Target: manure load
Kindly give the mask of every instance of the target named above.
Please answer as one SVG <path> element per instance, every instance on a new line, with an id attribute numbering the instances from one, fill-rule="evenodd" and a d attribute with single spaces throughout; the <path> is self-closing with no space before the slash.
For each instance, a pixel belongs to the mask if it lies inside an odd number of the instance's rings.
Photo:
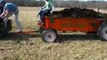
<path id="1" fill-rule="evenodd" d="M 49 16 L 49 17 L 60 18 L 104 18 L 102 13 L 94 11 L 94 10 L 82 8 L 68 8 L 70 9 L 66 9 L 59 11 L 55 11 L 50 15 Z"/>

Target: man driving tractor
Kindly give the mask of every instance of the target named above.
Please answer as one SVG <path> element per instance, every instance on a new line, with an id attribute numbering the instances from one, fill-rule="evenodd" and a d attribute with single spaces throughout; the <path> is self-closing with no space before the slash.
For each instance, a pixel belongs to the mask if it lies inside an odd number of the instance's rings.
<path id="1" fill-rule="evenodd" d="M 43 22 L 44 21 L 44 17 L 49 14 L 52 13 L 52 12 L 54 8 L 54 7 L 51 2 L 53 0 L 44 0 L 45 4 L 41 9 L 38 15 L 37 16 L 41 15 L 40 16 L 40 21 L 38 22 Z"/>

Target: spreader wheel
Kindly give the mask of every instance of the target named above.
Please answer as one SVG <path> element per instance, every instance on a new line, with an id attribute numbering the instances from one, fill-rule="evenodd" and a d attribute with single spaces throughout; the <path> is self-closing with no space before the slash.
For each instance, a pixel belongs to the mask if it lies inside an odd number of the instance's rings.
<path id="1" fill-rule="evenodd" d="M 53 30 L 43 30 L 42 33 L 42 39 L 44 42 L 51 43 L 55 42 L 57 38 L 57 33 Z"/>
<path id="2" fill-rule="evenodd" d="M 107 41 L 107 25 L 105 24 L 101 26 L 98 33 L 99 33 L 100 38 Z"/>

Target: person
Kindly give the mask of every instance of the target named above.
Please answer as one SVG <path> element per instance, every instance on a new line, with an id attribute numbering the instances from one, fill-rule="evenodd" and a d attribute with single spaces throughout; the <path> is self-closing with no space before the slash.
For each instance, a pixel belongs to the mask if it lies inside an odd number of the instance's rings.
<path id="1" fill-rule="evenodd" d="M 52 12 L 54 8 L 54 6 L 48 1 L 50 0 L 44 0 L 45 4 L 40 10 L 39 14 L 37 16 L 41 15 L 40 16 L 40 21 L 38 22 L 43 22 L 44 21 L 44 17 L 49 14 L 52 13 Z"/>
<path id="2" fill-rule="evenodd" d="M 14 4 L 12 3 L 6 3 L 6 1 L 2 0 L 0 2 L 0 6 L 3 6 L 4 8 L 3 12 L 0 16 L 0 17 L 4 18 L 5 24 L 7 24 L 8 18 L 13 15 L 14 15 L 15 20 L 17 28 L 17 32 L 22 32 L 22 28 L 20 23 L 18 19 L 19 11 L 18 7 Z"/>

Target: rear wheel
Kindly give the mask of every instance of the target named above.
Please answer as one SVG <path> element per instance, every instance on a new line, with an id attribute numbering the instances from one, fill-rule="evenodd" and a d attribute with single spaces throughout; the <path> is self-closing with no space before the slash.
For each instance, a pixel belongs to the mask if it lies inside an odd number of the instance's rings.
<path id="1" fill-rule="evenodd" d="M 5 24 L 5 22 L 2 22 L 1 26 L 0 29 L 1 27 L 0 32 L 0 36 L 4 36 L 8 34 L 8 33 L 12 28 L 12 23 L 10 22 L 13 22 L 9 19 L 7 23 L 7 27 Z"/>
<path id="2" fill-rule="evenodd" d="M 57 37 L 57 33 L 53 30 L 43 30 L 42 33 L 42 38 L 44 42 L 51 43 L 55 42 Z"/>
<path id="3" fill-rule="evenodd" d="M 104 40 L 107 41 L 107 25 L 105 24 L 103 25 L 99 28 L 99 32 L 97 33 L 99 33 L 99 37 Z"/>

